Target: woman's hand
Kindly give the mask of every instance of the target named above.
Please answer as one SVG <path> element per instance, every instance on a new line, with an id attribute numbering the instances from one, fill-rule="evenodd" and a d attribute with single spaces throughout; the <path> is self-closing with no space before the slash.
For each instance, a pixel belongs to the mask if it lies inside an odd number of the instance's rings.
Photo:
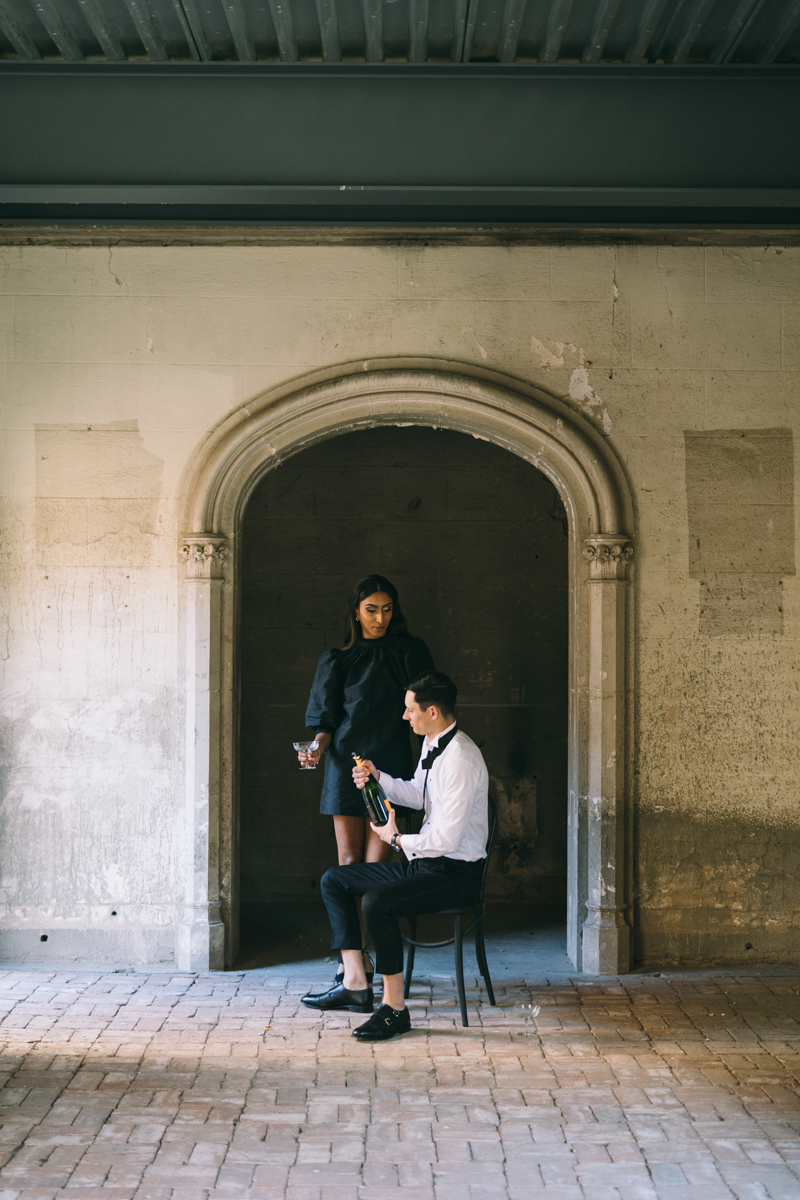
<path id="1" fill-rule="evenodd" d="M 379 780 L 380 773 L 370 760 L 364 760 L 361 766 L 355 765 L 352 772 L 353 779 L 356 785 L 359 789 L 363 788 L 371 775 Z"/>
<path id="2" fill-rule="evenodd" d="M 302 751 L 298 752 L 298 759 L 302 767 L 309 766 L 317 766 L 321 759 L 322 755 L 329 746 L 332 739 L 330 734 L 324 732 L 318 734 L 315 739 L 316 749 L 312 749 L 306 752 Z"/>

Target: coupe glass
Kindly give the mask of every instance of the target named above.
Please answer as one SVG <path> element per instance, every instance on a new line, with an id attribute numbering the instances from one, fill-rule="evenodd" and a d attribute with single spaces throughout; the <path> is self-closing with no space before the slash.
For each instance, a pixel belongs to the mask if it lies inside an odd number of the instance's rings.
<path id="1" fill-rule="evenodd" d="M 315 740 L 311 741 L 293 742 L 294 749 L 299 752 L 310 752 L 318 749 L 318 746 Z M 306 770 L 311 769 L 311 770 L 316 769 L 316 764 L 311 763 L 309 764 L 301 765 L 300 769 Z"/>

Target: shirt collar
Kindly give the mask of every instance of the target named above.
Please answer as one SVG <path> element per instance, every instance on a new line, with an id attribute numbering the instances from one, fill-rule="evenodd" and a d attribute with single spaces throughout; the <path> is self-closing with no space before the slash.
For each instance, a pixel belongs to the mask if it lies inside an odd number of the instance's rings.
<path id="1" fill-rule="evenodd" d="M 456 722 L 455 718 L 452 723 L 445 729 L 435 736 L 433 740 L 429 739 L 426 735 L 425 744 L 425 749 L 430 750 L 437 747 L 440 739 L 454 728 L 457 722 Z"/>

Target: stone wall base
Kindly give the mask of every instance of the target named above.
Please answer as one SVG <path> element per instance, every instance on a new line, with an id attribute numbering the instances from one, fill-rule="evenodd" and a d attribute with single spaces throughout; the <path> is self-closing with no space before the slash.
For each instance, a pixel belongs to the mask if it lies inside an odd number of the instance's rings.
<path id="1" fill-rule="evenodd" d="M 53 928 L 0 929 L 0 962 L 62 963 L 143 964 L 173 963 L 175 959 L 175 929 L 169 926 L 162 928 L 121 931 Z M 48 941 L 41 940 L 44 935 Z"/>
<path id="2" fill-rule="evenodd" d="M 800 941 L 797 928 L 787 927 L 776 928 L 756 923 L 749 914 L 744 916 L 740 926 L 733 925 L 727 914 L 721 915 L 718 910 L 697 909 L 666 913 L 650 912 L 641 914 L 635 923 L 634 948 L 634 961 L 636 965 L 690 966 L 695 969 L 714 965 L 725 966 L 754 966 L 760 963 L 800 963 Z"/>

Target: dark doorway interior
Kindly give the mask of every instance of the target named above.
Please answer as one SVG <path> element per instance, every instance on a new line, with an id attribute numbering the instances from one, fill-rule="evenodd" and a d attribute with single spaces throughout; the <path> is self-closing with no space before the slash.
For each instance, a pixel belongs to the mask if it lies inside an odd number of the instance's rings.
<path id="1" fill-rule="evenodd" d="M 516 910 L 566 904 L 568 635 L 566 515 L 556 489 L 537 469 L 495 445 L 456 432 L 419 427 L 387 427 L 339 436 L 297 455 L 267 475 L 249 501 L 243 528 L 242 626 L 241 863 L 242 949 L 246 964 L 317 956 L 327 943 L 324 913 L 315 914 L 320 874 L 337 860 L 331 819 L 318 815 L 321 772 L 300 772 L 291 743 L 305 736 L 305 705 L 319 654 L 342 639 L 342 615 L 346 594 L 361 576 L 378 570 L 398 586 L 411 631 L 428 642 L 438 668 L 451 674 L 460 687 L 459 720 L 486 758 L 501 816 L 488 895 Z"/>

